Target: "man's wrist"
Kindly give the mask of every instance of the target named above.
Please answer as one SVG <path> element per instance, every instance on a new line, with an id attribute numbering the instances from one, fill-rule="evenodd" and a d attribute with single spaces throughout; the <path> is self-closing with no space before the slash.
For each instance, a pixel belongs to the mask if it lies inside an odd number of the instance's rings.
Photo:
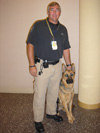
<path id="1" fill-rule="evenodd" d="M 72 65 L 70 64 L 65 65 L 68 67 Z"/>
<path id="2" fill-rule="evenodd" d="M 30 67 L 35 67 L 35 65 L 31 65 L 28 67 L 32 68 Z"/>

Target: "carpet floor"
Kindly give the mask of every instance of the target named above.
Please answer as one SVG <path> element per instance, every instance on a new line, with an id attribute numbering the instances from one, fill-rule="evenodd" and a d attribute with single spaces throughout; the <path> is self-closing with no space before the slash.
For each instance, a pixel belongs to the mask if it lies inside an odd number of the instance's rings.
<path id="1" fill-rule="evenodd" d="M 0 93 L 0 133 L 36 133 L 34 125 L 33 116 L 32 106 L 33 96 L 32 94 L 8 94 Z M 63 117 L 64 121 L 59 123 L 51 119 L 50 120 L 46 118 L 46 115 L 45 115 L 43 123 L 45 129 L 45 133 L 100 133 L 100 109 L 93 110 L 89 110 L 83 109 L 82 108 L 78 106 L 77 99 L 78 101 L 78 95 L 75 94 L 74 99 L 74 103 L 75 107 L 73 111 L 73 115 L 75 118 L 75 120 L 73 124 L 69 124 L 66 115 L 66 113 L 62 111 L 60 111 L 60 115 Z"/>

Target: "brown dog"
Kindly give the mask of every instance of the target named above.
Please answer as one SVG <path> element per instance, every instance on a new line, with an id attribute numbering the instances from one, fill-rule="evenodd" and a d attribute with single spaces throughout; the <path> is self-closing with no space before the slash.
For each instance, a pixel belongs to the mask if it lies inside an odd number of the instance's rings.
<path id="1" fill-rule="evenodd" d="M 66 111 L 66 113 L 68 118 L 68 122 L 72 124 L 75 119 L 72 114 L 72 105 L 74 94 L 74 89 L 73 89 L 75 74 L 75 66 L 73 62 L 72 66 L 72 70 L 67 70 L 66 66 L 63 64 L 62 65 L 62 71 L 63 69 L 62 77 L 60 85 L 59 94 L 59 102 L 58 106 L 60 106 L 57 108 L 62 109 L 65 111 Z"/>

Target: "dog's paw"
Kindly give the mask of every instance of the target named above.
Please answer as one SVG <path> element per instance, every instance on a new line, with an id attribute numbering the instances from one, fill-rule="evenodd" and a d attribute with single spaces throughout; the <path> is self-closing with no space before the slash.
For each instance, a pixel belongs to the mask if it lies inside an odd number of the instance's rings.
<path id="1" fill-rule="evenodd" d="M 72 116 L 71 115 L 69 119 L 68 117 L 68 121 L 70 124 L 74 124 L 73 123 L 75 119 L 73 115 Z"/>
<path id="2" fill-rule="evenodd" d="M 72 115 L 69 115 L 68 118 L 68 122 L 71 124 L 73 124 L 73 120 L 74 122 Z"/>
<path id="3" fill-rule="evenodd" d="M 74 122 L 75 118 L 71 113 L 71 120 L 72 118 Z"/>
<path id="4" fill-rule="evenodd" d="M 76 117 L 72 116 L 72 119 L 75 120 L 75 118 Z"/>
<path id="5" fill-rule="evenodd" d="M 73 119 L 69 119 L 68 122 L 71 124 L 73 124 Z"/>

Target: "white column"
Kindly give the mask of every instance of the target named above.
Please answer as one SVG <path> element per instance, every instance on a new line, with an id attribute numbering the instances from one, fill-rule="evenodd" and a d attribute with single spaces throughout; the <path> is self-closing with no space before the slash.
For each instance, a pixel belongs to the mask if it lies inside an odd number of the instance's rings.
<path id="1" fill-rule="evenodd" d="M 80 0 L 80 45 L 79 64 L 79 87 L 78 100 L 79 106 L 80 106 L 87 109 L 95 109 L 100 108 L 100 0 Z"/>

